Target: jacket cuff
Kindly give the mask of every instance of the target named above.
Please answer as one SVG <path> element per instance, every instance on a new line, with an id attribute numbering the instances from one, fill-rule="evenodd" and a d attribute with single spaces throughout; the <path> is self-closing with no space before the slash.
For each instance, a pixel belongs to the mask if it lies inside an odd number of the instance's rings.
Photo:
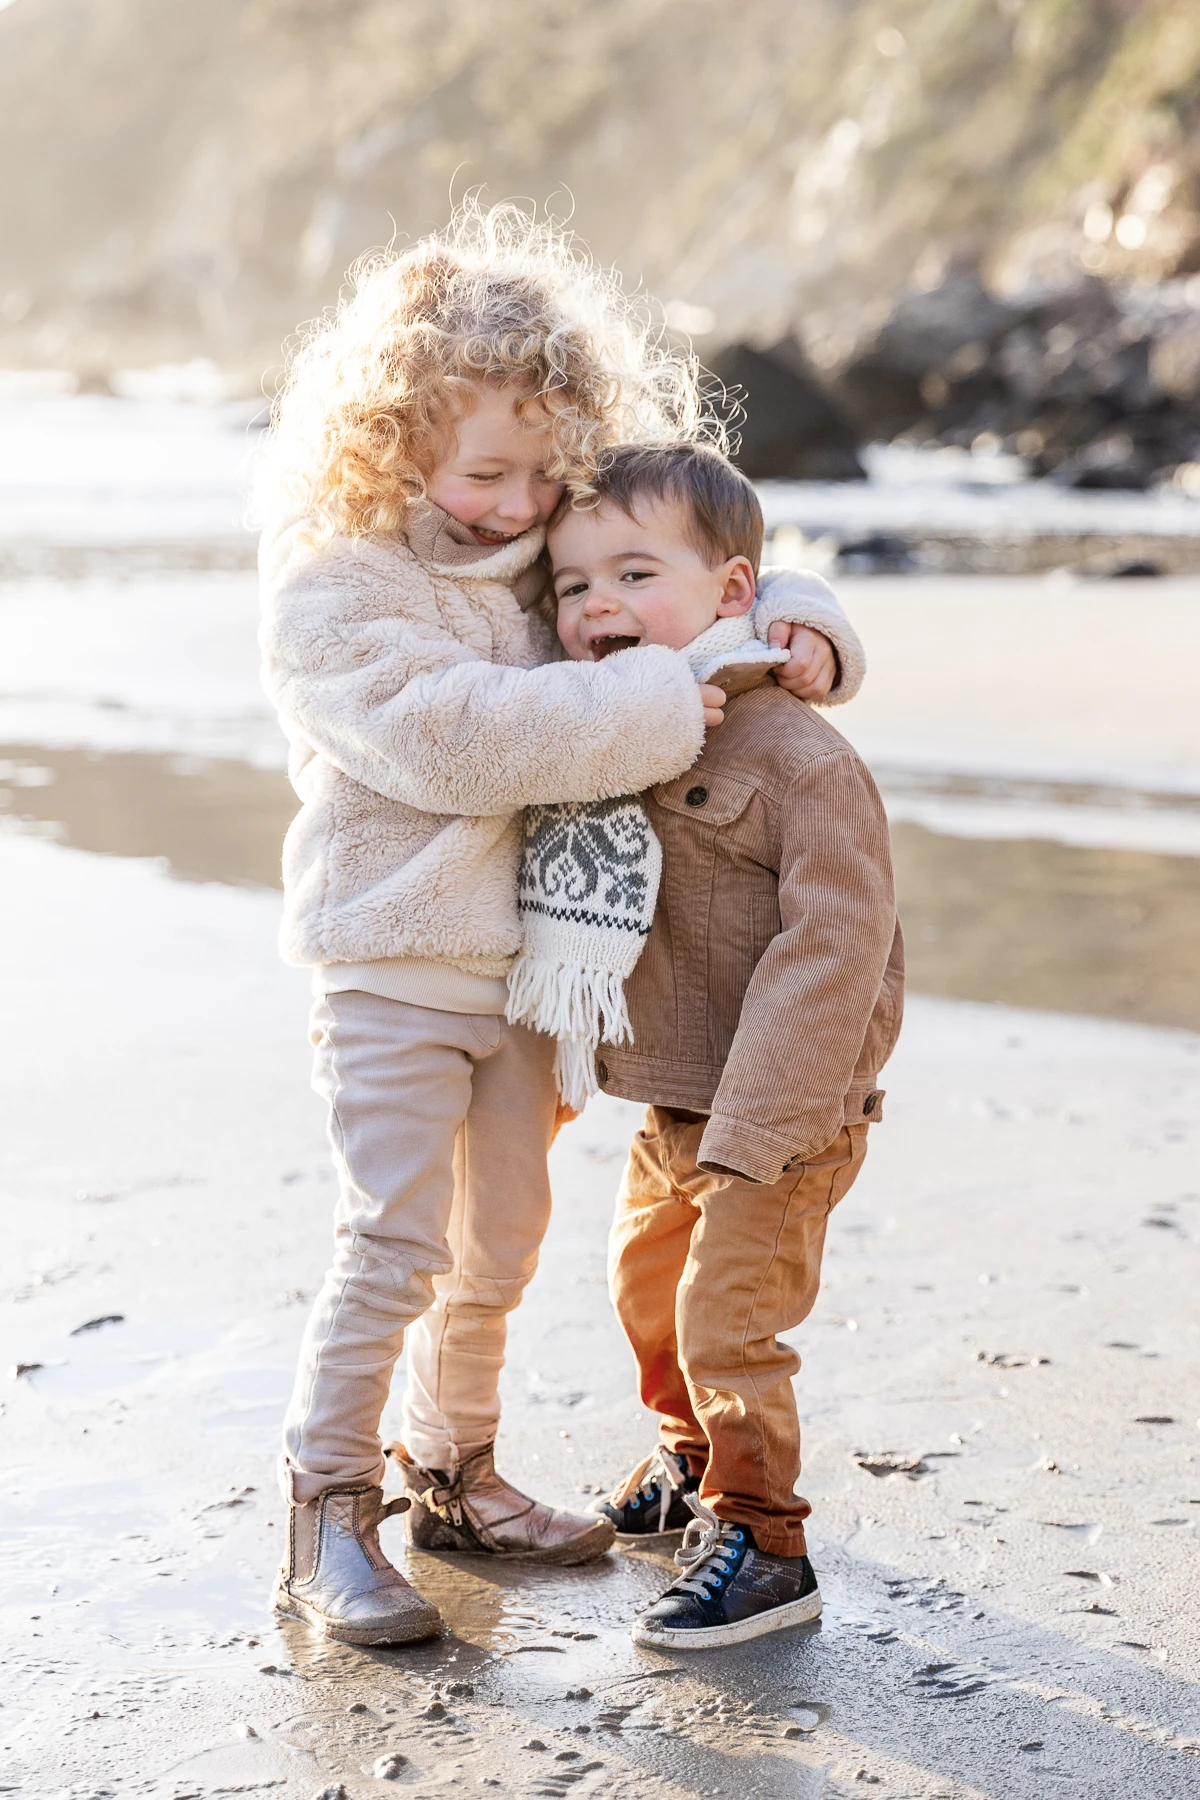
<path id="1" fill-rule="evenodd" d="M 829 706 L 845 703 L 857 694 L 867 671 L 862 641 L 849 623 L 830 585 L 815 572 L 769 567 L 760 572 L 754 618 L 755 634 L 765 640 L 771 624 L 782 622 L 804 625 L 825 635 L 833 645 L 839 661 L 839 679 L 822 704 Z"/>
<path id="2" fill-rule="evenodd" d="M 711 1173 L 729 1173 L 756 1183 L 775 1184 L 785 1172 L 810 1160 L 835 1140 L 844 1122 L 839 1107 L 825 1125 L 818 1125 L 815 1137 L 806 1142 L 788 1138 L 752 1122 L 717 1113 L 711 1114 L 700 1143 L 697 1156 L 698 1168 Z M 864 1106 L 864 1112 L 870 1112 L 875 1103 L 882 1100 L 882 1093 L 877 1091 L 871 1107 Z"/>
<path id="3" fill-rule="evenodd" d="M 780 1179 L 785 1167 L 795 1156 L 795 1144 L 776 1133 L 746 1121 L 715 1113 L 710 1116 L 701 1139 L 697 1157 L 698 1168 L 711 1173 L 730 1173 L 756 1183 L 773 1184 Z"/>

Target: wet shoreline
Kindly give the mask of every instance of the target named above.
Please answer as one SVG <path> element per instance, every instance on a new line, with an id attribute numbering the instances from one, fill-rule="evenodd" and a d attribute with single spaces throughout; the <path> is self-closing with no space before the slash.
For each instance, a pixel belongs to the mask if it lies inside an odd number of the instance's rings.
<path id="1" fill-rule="evenodd" d="M 1200 1030 L 1200 858 L 1013 835 L 999 838 L 932 829 L 901 816 L 892 825 L 900 913 L 906 934 L 910 988 L 949 998 L 990 1001 Z M 0 743 L 0 827 L 104 855 L 157 859 L 177 878 L 252 887 L 277 887 L 279 882 L 279 846 L 296 804 L 282 771 L 231 759 Z M 973 801 L 1157 815 L 1200 812 L 1200 797 L 1115 789 L 1098 784 L 1007 780 L 893 770 L 880 773 L 887 797 Z"/>

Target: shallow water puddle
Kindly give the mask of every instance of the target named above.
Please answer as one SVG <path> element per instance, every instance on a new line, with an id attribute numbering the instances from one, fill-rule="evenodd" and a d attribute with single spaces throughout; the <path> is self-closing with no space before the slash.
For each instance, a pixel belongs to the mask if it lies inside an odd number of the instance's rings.
<path id="1" fill-rule="evenodd" d="M 909 986 L 917 992 L 1195 1029 L 1200 1025 L 1200 858 L 1070 845 L 1035 839 L 994 840 L 946 835 L 909 822 L 892 824 L 900 912 L 905 930 Z"/>
<path id="2" fill-rule="evenodd" d="M 279 883 L 281 841 L 297 805 L 283 771 L 242 762 L 176 755 L 49 748 L 19 744 L 0 746 L 0 824 L 99 854 L 163 859 L 176 877 L 244 886 L 271 886 Z"/>
<path id="3" fill-rule="evenodd" d="M 965 834 L 899 817 L 892 823 L 900 907 L 906 933 L 910 984 L 915 991 L 1190 1028 L 1200 1027 L 1200 857 L 1052 841 L 1051 837 Z M 176 877 L 251 886 L 278 884 L 280 844 L 296 805 L 282 772 L 238 761 L 155 754 L 53 749 L 18 744 L 0 747 L 0 824 L 101 854 L 161 858 Z M 1196 811 L 1193 797 L 1113 795 L 1082 784 L 992 783 L 986 789 L 990 805 L 1028 807 L 1032 787 L 1062 810 L 1161 813 L 1168 807 Z M 980 791 L 960 778 L 928 776 L 920 790 L 959 803 Z"/>

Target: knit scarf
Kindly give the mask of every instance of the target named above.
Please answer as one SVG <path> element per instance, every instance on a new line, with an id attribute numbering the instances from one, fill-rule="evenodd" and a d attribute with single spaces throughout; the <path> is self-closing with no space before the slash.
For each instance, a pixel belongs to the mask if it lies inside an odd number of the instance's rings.
<path id="1" fill-rule="evenodd" d="M 636 964 L 652 924 L 662 865 L 661 849 L 640 797 L 626 796 L 592 802 L 528 807 L 518 898 L 524 945 L 509 974 L 508 1019 L 557 1037 L 556 1076 L 562 1100 L 578 1112 L 598 1090 L 594 1058 L 600 1041 L 622 1044 L 634 1041 L 623 986 Z M 755 637 L 751 615 L 720 619 L 681 651 L 699 682 L 715 681 L 731 694 L 761 682 L 770 666 L 788 657 Z"/>

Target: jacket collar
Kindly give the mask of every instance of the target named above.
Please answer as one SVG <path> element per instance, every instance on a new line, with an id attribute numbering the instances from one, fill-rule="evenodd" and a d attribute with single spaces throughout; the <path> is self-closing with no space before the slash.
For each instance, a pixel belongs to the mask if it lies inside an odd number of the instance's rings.
<path id="1" fill-rule="evenodd" d="M 479 545 L 466 527 L 428 500 L 417 500 L 411 504 L 404 528 L 405 539 L 414 556 L 435 573 L 509 581 L 533 564 L 545 544 L 545 527 L 536 526 L 505 544 L 492 548 Z"/>

